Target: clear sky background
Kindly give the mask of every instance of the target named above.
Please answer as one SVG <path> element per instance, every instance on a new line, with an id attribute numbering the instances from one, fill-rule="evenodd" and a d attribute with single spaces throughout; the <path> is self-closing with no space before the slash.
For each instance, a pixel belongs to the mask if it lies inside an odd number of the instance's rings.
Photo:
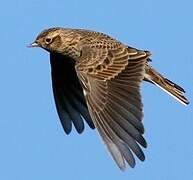
<path id="1" fill-rule="evenodd" d="M 118 180 L 166 180 L 171 179 L 180 180 L 193 178 L 193 51 L 193 0 L 158 0 L 138 0 L 134 1 L 124 0 L 80 0 L 40 0 L 33 0 L 29 1 L 23 0 L 7 0 L 1 2 L 0 13 L 0 48 L 1 52 L 0 69 L 0 180 L 98 180 L 103 179 Z M 78 135 L 74 130 L 69 136 L 65 135 L 59 121 L 55 108 L 51 86 L 49 59 L 48 53 L 40 49 L 29 49 L 25 46 L 33 41 L 37 34 L 45 28 L 59 26 L 91 29 L 107 33 L 125 43 L 138 48 L 152 51 L 153 66 L 172 80 L 184 87 L 187 92 L 187 96 L 192 103 L 187 108 L 178 103 L 159 89 L 147 83 L 143 84 L 142 91 L 145 115 L 144 120 L 146 131 L 145 135 L 149 147 L 145 150 L 146 162 L 138 162 L 134 169 L 128 168 L 124 173 L 119 170 L 107 152 L 97 133 L 86 126 L 86 130 L 82 135 Z"/>

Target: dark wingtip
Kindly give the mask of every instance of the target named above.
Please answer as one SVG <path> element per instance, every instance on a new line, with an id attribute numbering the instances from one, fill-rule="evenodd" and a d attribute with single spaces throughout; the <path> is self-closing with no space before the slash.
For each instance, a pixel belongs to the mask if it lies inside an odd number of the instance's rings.
<path id="1" fill-rule="evenodd" d="M 147 142 L 144 137 L 143 139 L 142 137 L 140 144 L 142 147 L 147 148 Z"/>
<path id="2" fill-rule="evenodd" d="M 67 114 L 63 115 L 65 114 L 62 115 L 60 111 L 58 111 L 59 118 L 63 128 L 64 132 L 68 135 L 71 133 L 72 129 L 72 125 L 71 120 Z"/>
<path id="3" fill-rule="evenodd" d="M 91 129 L 95 129 L 95 126 L 93 122 L 92 123 L 92 119 L 86 119 L 87 124 L 88 124 Z"/>
<path id="4" fill-rule="evenodd" d="M 67 136 L 68 135 L 71 133 L 71 129 L 70 131 L 66 130 L 63 128 L 63 129 Z"/>
<path id="5" fill-rule="evenodd" d="M 76 125 L 75 127 L 78 134 L 82 134 L 84 130 L 84 126 L 82 127 L 76 128 Z"/>
<path id="6" fill-rule="evenodd" d="M 131 162 L 129 165 L 131 168 L 135 168 L 136 163 L 134 161 L 133 165 Z"/>
<path id="7" fill-rule="evenodd" d="M 145 161 L 145 157 L 144 152 L 139 158 L 141 161 Z"/>

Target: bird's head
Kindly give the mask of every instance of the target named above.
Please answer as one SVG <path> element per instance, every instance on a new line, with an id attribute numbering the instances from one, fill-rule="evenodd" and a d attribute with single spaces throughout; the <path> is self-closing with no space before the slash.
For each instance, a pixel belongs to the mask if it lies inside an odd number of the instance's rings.
<path id="1" fill-rule="evenodd" d="M 41 32 L 37 37 L 35 41 L 28 46 L 29 47 L 40 47 L 50 52 L 55 52 L 60 53 L 66 55 L 70 55 L 79 54 L 78 44 L 79 40 L 79 36 L 70 29 L 60 28 L 50 28 Z M 77 52 L 74 52 L 75 51 Z"/>
<path id="2" fill-rule="evenodd" d="M 61 36 L 61 29 L 59 28 L 49 28 L 51 29 L 47 29 L 41 32 L 37 37 L 34 42 L 29 45 L 28 47 L 40 47 L 50 52 L 54 51 L 58 51 L 58 49 L 60 49 L 62 45 Z"/>

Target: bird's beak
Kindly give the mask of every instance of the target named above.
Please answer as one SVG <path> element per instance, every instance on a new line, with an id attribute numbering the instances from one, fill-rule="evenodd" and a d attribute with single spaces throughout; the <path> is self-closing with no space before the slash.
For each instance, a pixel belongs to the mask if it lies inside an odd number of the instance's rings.
<path id="1" fill-rule="evenodd" d="M 30 44 L 26 47 L 32 48 L 33 47 L 39 47 L 38 43 L 36 42 L 34 42 Z"/>

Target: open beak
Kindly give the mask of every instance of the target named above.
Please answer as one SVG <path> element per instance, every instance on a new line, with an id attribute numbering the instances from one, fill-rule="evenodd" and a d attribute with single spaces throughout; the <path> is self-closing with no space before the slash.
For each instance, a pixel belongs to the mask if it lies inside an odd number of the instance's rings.
<path id="1" fill-rule="evenodd" d="M 29 48 L 35 47 L 39 47 L 40 46 L 36 43 L 38 42 L 34 42 L 30 44 L 26 47 L 30 47 Z"/>

